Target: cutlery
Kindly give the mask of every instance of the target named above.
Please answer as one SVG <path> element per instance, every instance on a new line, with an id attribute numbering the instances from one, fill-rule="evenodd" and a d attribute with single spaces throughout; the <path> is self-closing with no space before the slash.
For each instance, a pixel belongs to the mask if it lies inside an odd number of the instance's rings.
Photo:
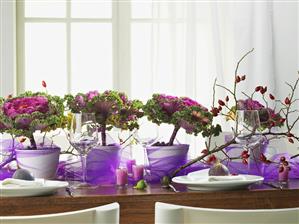
<path id="1" fill-rule="evenodd" d="M 66 187 L 66 191 L 70 197 L 74 197 L 73 191 L 72 191 L 70 187 Z"/>
<path id="2" fill-rule="evenodd" d="M 263 183 L 264 185 L 277 189 L 283 190 L 283 186 L 281 185 L 276 185 L 272 183 L 264 182 Z"/>

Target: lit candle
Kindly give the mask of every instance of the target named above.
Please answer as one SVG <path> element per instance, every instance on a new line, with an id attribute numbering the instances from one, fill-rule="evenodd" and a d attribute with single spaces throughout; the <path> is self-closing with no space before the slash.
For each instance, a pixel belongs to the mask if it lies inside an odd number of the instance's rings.
<path id="1" fill-rule="evenodd" d="M 128 173 L 132 173 L 132 166 L 136 164 L 136 160 L 132 159 L 130 161 L 129 159 L 126 163 Z"/>
<path id="2" fill-rule="evenodd" d="M 133 165 L 132 168 L 133 173 L 133 177 L 134 181 L 138 181 L 142 179 L 143 179 L 144 171 L 144 166 L 142 165 Z"/>
<path id="3" fill-rule="evenodd" d="M 116 169 L 116 184 L 119 186 L 123 186 L 127 185 L 128 181 L 128 173 L 126 168 L 118 168 L 120 169 Z"/>

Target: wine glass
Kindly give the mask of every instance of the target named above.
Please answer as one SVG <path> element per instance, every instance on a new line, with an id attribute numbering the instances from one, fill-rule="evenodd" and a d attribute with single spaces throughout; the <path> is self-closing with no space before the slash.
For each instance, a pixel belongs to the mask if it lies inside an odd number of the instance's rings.
<path id="1" fill-rule="evenodd" d="M 156 142 L 159 138 L 159 131 L 157 125 L 154 124 L 148 121 L 143 119 L 144 120 L 140 119 L 142 120 L 140 126 L 140 128 L 136 131 L 135 136 L 135 138 L 139 144 L 141 144 L 144 148 L 148 145 L 150 145 Z"/>
<path id="2" fill-rule="evenodd" d="M 256 169 L 259 170 L 258 164 L 257 164 L 260 155 L 259 150 L 254 150 L 258 148 L 260 144 L 263 139 L 262 135 L 260 134 L 261 126 L 259 114 L 259 111 L 255 110 L 237 110 L 236 113 L 236 130 L 237 134 L 236 141 L 239 144 L 246 150 L 250 153 L 250 157 L 248 166 L 249 170 L 252 166 L 254 164 L 256 165 Z M 252 165 L 251 162 L 254 162 Z"/>
<path id="3" fill-rule="evenodd" d="M 245 147 L 249 147 L 253 146 L 258 143 L 261 138 L 261 135 L 259 135 L 260 123 L 259 114 L 257 110 L 237 110 L 236 115 L 236 120 L 237 124 L 236 128 L 237 128 L 236 132 L 237 132 L 236 142 Z"/>
<path id="4" fill-rule="evenodd" d="M 98 129 L 96 124 L 95 113 L 73 113 L 72 116 L 70 128 L 68 136 L 68 139 L 70 143 L 78 152 L 80 156 L 81 161 L 82 181 L 76 188 L 87 187 L 91 186 L 87 182 L 87 169 L 86 164 L 87 156 L 90 150 L 95 147 L 98 143 Z"/>

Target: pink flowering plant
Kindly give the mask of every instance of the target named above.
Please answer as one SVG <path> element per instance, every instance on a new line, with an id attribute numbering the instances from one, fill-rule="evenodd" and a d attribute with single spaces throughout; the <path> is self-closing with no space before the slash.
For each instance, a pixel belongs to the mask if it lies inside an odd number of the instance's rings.
<path id="1" fill-rule="evenodd" d="M 5 99 L 4 98 L 0 99 L 0 133 L 7 133 L 15 137 L 19 137 L 21 136 L 29 138 L 31 144 L 28 149 L 37 149 L 36 143 L 34 139 L 33 135 L 35 131 L 40 131 L 45 133 L 49 131 L 54 130 L 58 128 L 64 127 L 65 121 L 63 99 L 57 96 L 52 96 L 45 93 L 37 92 L 38 93 L 26 92 L 16 97 L 9 97 Z"/>
<path id="2" fill-rule="evenodd" d="M 267 101 L 266 102 L 266 98 L 264 98 L 266 106 L 265 106 L 260 102 L 256 100 L 252 99 L 254 94 L 250 97 L 245 99 L 241 99 L 237 101 L 237 110 L 257 110 L 259 114 L 259 116 L 261 127 L 260 126 L 261 131 L 265 130 L 266 129 L 270 129 L 274 127 L 280 127 L 284 125 L 285 119 L 280 115 L 279 111 L 275 111 L 276 108 L 270 108 Z M 227 119 L 232 119 L 234 120 L 236 109 L 235 105 L 233 107 L 229 109 L 229 112 L 227 116 Z"/>
<path id="3" fill-rule="evenodd" d="M 206 108 L 197 102 L 187 97 L 181 97 L 171 96 L 163 94 L 153 94 L 152 98 L 147 101 L 143 108 L 145 114 L 150 121 L 154 123 L 159 125 L 163 123 L 173 125 L 174 128 L 168 143 L 165 144 L 170 146 L 174 144 L 175 137 L 180 129 L 183 128 L 188 134 L 192 134 L 197 135 L 201 132 L 203 136 L 214 135 L 218 135 L 222 129 L 219 125 L 213 126 L 211 121 L 213 116 Z M 154 145 L 164 145 L 158 142 Z"/>
<path id="4" fill-rule="evenodd" d="M 109 90 L 102 93 L 100 93 L 97 91 L 91 91 L 85 94 L 83 93 L 79 93 L 74 96 L 72 95 L 66 95 L 65 98 L 68 107 L 72 113 L 78 113 L 82 112 L 95 113 L 97 123 L 99 127 L 99 131 L 101 132 L 102 144 L 104 146 L 106 146 L 106 131 L 110 130 L 114 127 L 119 128 L 123 130 L 128 130 L 132 131 L 136 128 L 139 128 L 138 119 L 142 117 L 143 113 L 141 110 L 143 105 L 141 101 L 137 100 L 129 100 L 126 94 L 117 91 L 113 91 Z"/>

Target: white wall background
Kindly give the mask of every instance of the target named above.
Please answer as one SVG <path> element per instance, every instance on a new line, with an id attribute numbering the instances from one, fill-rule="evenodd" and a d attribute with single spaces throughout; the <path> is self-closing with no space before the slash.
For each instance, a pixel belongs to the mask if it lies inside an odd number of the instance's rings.
<path id="1" fill-rule="evenodd" d="M 274 70 L 276 79 L 276 86 L 278 87 L 275 92 L 279 95 L 285 94 L 285 89 L 284 82 L 290 80 L 290 82 L 296 78 L 295 74 L 299 69 L 299 6 L 298 2 L 282 2 L 274 2 L 273 7 L 273 31 L 274 35 L 273 40 L 273 48 L 275 64 Z"/>
<path id="2" fill-rule="evenodd" d="M 15 52 L 16 40 L 15 36 L 16 24 L 15 25 L 16 17 L 15 2 L 12 0 L 0 0 L 0 96 L 6 96 L 10 94 L 16 94 L 16 62 L 15 58 L 16 58 Z"/>
<path id="3" fill-rule="evenodd" d="M 284 84 L 285 80 L 290 82 L 296 78 L 296 73 L 299 69 L 299 46 L 298 42 L 299 36 L 299 3 L 294 1 L 274 1 L 273 3 L 272 22 L 273 34 L 272 40 L 269 40 L 272 45 L 273 57 L 275 61 L 273 71 L 275 74 L 275 86 L 273 87 L 276 95 L 283 96 L 286 89 Z M 15 34 L 15 17 L 16 13 L 14 0 L 1 0 L 0 3 L 0 96 L 6 96 L 10 94 L 16 93 L 16 70 L 15 51 L 16 47 Z M 270 47 L 261 45 L 262 46 L 256 46 L 256 51 L 253 57 L 262 57 L 262 47 Z M 259 23 L 259 18 L 256 18 L 254 22 Z M 240 21 L 240 26 L 246 25 Z M 242 52 L 246 48 L 243 46 Z M 251 34 L 254 38 L 255 33 Z"/>
<path id="4" fill-rule="evenodd" d="M 253 83 L 271 83 L 271 91 L 277 96 L 284 97 L 287 93 L 287 89 L 284 83 L 286 81 L 291 82 L 297 78 L 296 73 L 299 69 L 299 46 L 298 42 L 299 38 L 299 3 L 295 1 L 265 1 L 264 4 L 251 4 L 250 2 L 238 3 L 239 14 L 243 15 L 236 22 L 236 29 L 249 31 L 244 33 L 236 32 L 235 39 L 242 38 L 249 41 L 245 43 L 241 41 L 239 42 L 243 44 L 236 44 L 236 49 L 235 55 L 241 55 L 252 47 L 256 49 L 254 53 L 241 67 L 240 72 L 244 71 L 244 74 L 250 73 L 251 83 L 243 88 L 252 89 Z M 15 0 L 0 0 L 0 96 L 5 96 L 16 93 L 16 31 L 16 17 Z M 223 54 L 227 57 L 223 62 L 223 68 L 230 68 L 230 65 L 234 65 L 237 58 L 229 57 L 228 54 Z M 272 7 L 271 16 L 260 11 L 269 5 Z M 274 80 L 268 80 L 269 74 L 263 76 L 262 70 L 268 73 L 273 73 Z M 229 9 L 224 1 L 220 3 L 221 7 L 219 11 Z M 269 63 L 272 67 L 261 69 L 267 65 L 261 64 L 268 61 L 274 61 L 274 63 Z M 219 27 L 224 30 L 223 35 L 228 31 L 227 27 Z M 221 50 L 231 50 L 228 45 Z M 227 82 L 227 76 L 225 71 L 225 80 L 218 80 Z M 272 33 L 272 36 L 263 36 L 263 34 L 268 34 Z M 231 69 L 223 69 L 230 72 L 227 74 L 231 74 Z M 195 77 L 198 82 L 200 77 Z M 193 78 L 188 81 L 193 82 Z M 226 41 L 221 44 L 225 45 Z M 268 32 L 271 28 L 272 32 Z M 207 99 L 208 103 L 211 100 Z M 248 20 L 249 17 L 253 19 Z"/>

